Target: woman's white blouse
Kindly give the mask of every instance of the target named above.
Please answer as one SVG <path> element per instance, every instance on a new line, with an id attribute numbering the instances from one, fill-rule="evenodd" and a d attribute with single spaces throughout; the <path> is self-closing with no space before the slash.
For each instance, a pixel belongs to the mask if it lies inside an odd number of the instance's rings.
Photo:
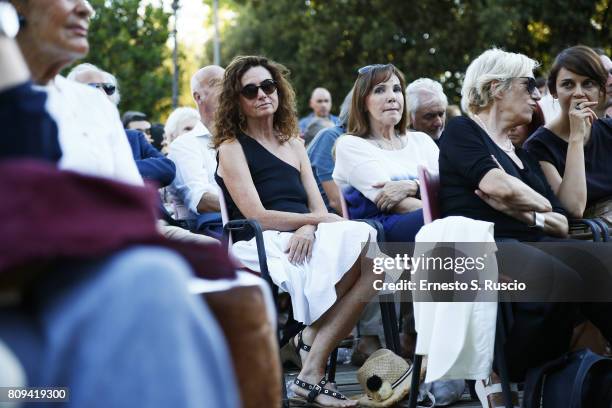
<path id="1" fill-rule="evenodd" d="M 343 192 L 349 187 L 355 188 L 373 202 L 380 189 L 372 186 L 379 182 L 416 179 L 418 175 L 417 170 L 418 165 L 423 165 L 433 172 L 438 172 L 438 158 L 439 150 L 436 144 L 427 134 L 420 132 L 409 132 L 401 137 L 404 147 L 399 150 L 386 150 L 380 148 L 363 138 L 351 135 L 341 136 L 336 143 L 335 153 L 336 159 L 333 175 L 334 179 Z"/>

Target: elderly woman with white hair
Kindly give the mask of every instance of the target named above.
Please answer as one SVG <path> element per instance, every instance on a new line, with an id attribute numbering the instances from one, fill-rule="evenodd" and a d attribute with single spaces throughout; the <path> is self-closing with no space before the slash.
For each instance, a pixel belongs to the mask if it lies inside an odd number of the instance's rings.
<path id="1" fill-rule="evenodd" d="M 462 91 L 462 108 L 469 116 L 455 118 L 449 122 L 440 143 L 440 201 L 443 216 L 462 216 L 494 223 L 494 235 L 498 245 L 497 261 L 502 274 L 525 283 L 532 296 L 529 300 L 543 303 L 507 303 L 501 306 L 512 318 L 507 330 L 504 346 L 510 376 L 513 381 L 522 381 L 528 369 L 558 357 L 567 351 L 573 327 L 577 324 L 576 315 L 585 316 L 597 326 L 608 340 L 612 340 L 612 324 L 609 318 L 612 308 L 609 303 L 581 303 L 598 294 L 584 290 L 596 270 L 584 256 L 572 257 L 577 254 L 567 237 L 568 223 L 564 210 L 548 184 L 536 159 L 523 149 L 514 147 L 508 136 L 511 129 L 530 122 L 540 95 L 532 72 L 538 63 L 524 55 L 491 48 L 475 59 L 467 69 Z M 476 389 L 484 407 L 494 407 L 496 375 L 477 383 Z M 554 242 L 563 250 L 546 252 L 521 242 Z M 576 303 L 552 303 L 570 299 Z M 518 295 L 512 294 L 510 300 L 519 300 Z M 601 284 L 609 289 L 609 282 Z"/>
<path id="2" fill-rule="evenodd" d="M 192 130 L 200 120 L 200 114 L 196 109 L 188 107 L 178 107 L 170 114 L 164 127 L 165 135 L 165 141 L 166 145 L 170 145 L 176 138 Z"/>

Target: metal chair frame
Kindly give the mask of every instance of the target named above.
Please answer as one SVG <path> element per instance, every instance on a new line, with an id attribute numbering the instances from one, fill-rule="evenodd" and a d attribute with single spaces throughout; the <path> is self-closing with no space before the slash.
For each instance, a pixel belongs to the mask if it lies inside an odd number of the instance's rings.
<path id="1" fill-rule="evenodd" d="M 386 345 L 388 349 L 392 350 L 394 353 L 399 354 L 400 350 L 399 329 L 398 319 L 395 307 L 395 302 L 393 294 L 388 294 L 384 295 L 379 295 L 379 302 Z M 373 227 L 377 232 L 377 242 L 382 243 L 386 241 L 384 229 L 382 225 L 379 221 L 366 219 L 355 219 L 352 221 L 364 222 Z M 339 196 L 342 210 L 342 217 L 348 220 L 351 220 L 346 201 L 341 193 Z"/>
<path id="2" fill-rule="evenodd" d="M 231 235 L 232 231 L 242 230 L 249 228 L 254 232 L 261 274 L 261 278 L 265 280 L 271 289 L 274 302 L 276 307 L 278 307 L 278 288 L 274 283 L 270 275 L 268 267 L 262 228 L 258 221 L 251 219 L 230 220 L 225 197 L 220 187 L 218 190 L 220 206 L 223 224 L 223 243 L 226 247 L 229 254 L 232 243 L 232 239 Z M 396 325 L 389 323 L 396 321 L 395 310 L 392 295 L 391 299 L 385 298 L 380 300 L 381 311 L 387 344 L 395 353 L 399 348 L 399 333 Z M 327 373 L 329 381 L 332 383 L 335 379 L 338 349 L 337 348 L 331 353 Z M 288 406 L 287 390 L 283 370 L 281 379 L 282 385 L 283 406 Z M 377 231 L 379 240 L 384 240 L 384 231 L 379 223 L 363 220 L 378 230 Z M 277 330 L 277 339 L 280 352 L 281 338 L 281 334 Z"/>

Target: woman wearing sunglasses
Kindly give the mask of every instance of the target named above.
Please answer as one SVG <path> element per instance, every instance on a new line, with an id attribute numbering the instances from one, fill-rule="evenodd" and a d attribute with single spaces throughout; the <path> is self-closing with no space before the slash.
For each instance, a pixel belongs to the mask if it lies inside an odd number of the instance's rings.
<path id="1" fill-rule="evenodd" d="M 336 163 L 333 176 L 346 200 L 351 218 L 375 219 L 382 222 L 388 242 L 413 242 L 416 234 L 423 224 L 419 186 L 417 178 L 417 166 L 421 164 L 436 172 L 438 168 L 438 148 L 429 136 L 422 132 L 407 132 L 408 117 L 405 105 L 405 82 L 403 74 L 392 64 L 367 66 L 360 69 L 355 84 L 346 135 L 338 139 L 336 146 Z"/>
<path id="2" fill-rule="evenodd" d="M 524 55 L 491 48 L 479 56 L 468 66 L 462 89 L 462 108 L 469 116 L 455 118 L 449 122 L 440 143 L 440 202 L 443 216 L 462 216 L 493 223 L 498 250 L 497 259 L 500 274 L 526 284 L 527 293 L 505 293 L 514 301 L 518 299 L 524 302 L 500 304 L 505 316 L 513 316 L 506 323 L 504 350 L 511 381 L 523 382 L 527 370 L 559 357 L 567 351 L 577 314 L 582 314 L 592 321 L 608 339 L 612 339 L 612 325 L 608 316 L 612 311 L 609 303 L 583 303 L 606 295 L 596 291 L 599 286 L 611 287 L 601 274 L 596 287 L 592 277 L 603 272 L 594 259 L 575 249 L 575 244 L 567 240 L 568 222 L 562 205 L 549 186 L 536 159 L 525 150 L 513 146 L 509 135 L 510 129 L 530 122 L 540 96 L 532 72 L 538 63 Z M 476 389 L 484 408 L 499 406 L 499 379 L 495 373 L 490 378 L 477 381 Z M 518 406 L 518 394 L 514 393 L 514 406 Z M 522 242 L 546 243 L 539 245 L 527 245 Z M 571 300 L 576 303 L 553 303 Z"/>
<path id="3" fill-rule="evenodd" d="M 548 78 L 548 86 L 553 96 L 559 100 L 561 112 L 556 118 L 537 131 L 526 143 L 526 147 L 539 161 L 546 178 L 570 216 L 577 218 L 582 218 L 586 208 L 593 210 L 600 204 L 612 197 L 611 159 L 612 155 L 612 119 L 606 118 L 598 119 L 595 113 L 599 104 L 605 104 L 607 73 L 599 57 L 591 48 L 584 46 L 574 46 L 561 52 L 556 58 Z"/>
<path id="4" fill-rule="evenodd" d="M 226 69 L 220 97 L 213 142 L 218 151 L 217 183 L 223 191 L 231 219 L 253 218 L 258 221 L 263 229 L 268 264 L 273 281 L 291 295 L 294 317 L 308 326 L 288 343 L 283 353 L 293 353 L 302 367 L 292 387 L 296 394 L 322 406 L 346 407 L 356 405 L 356 401 L 348 400 L 334 389 L 324 378 L 326 362 L 330 353 L 355 325 L 366 303 L 374 294 L 372 273 L 366 273 L 367 260 L 361 244 L 376 241 L 375 231 L 365 223 L 345 221 L 337 215 L 328 213 L 317 187 L 305 149 L 299 138 L 294 101 L 294 92 L 286 78 L 287 72 L 284 67 L 260 56 L 236 57 Z M 259 271 L 255 240 L 249 231 L 236 231 L 233 252 L 249 269 Z"/>

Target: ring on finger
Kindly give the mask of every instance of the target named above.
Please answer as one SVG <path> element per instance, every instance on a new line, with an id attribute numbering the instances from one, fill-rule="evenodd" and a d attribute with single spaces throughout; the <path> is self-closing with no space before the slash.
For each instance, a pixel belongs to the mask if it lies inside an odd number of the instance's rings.
<path id="1" fill-rule="evenodd" d="M 580 110 L 582 109 L 582 105 L 579 103 L 577 103 L 575 107 L 576 110 Z"/>

